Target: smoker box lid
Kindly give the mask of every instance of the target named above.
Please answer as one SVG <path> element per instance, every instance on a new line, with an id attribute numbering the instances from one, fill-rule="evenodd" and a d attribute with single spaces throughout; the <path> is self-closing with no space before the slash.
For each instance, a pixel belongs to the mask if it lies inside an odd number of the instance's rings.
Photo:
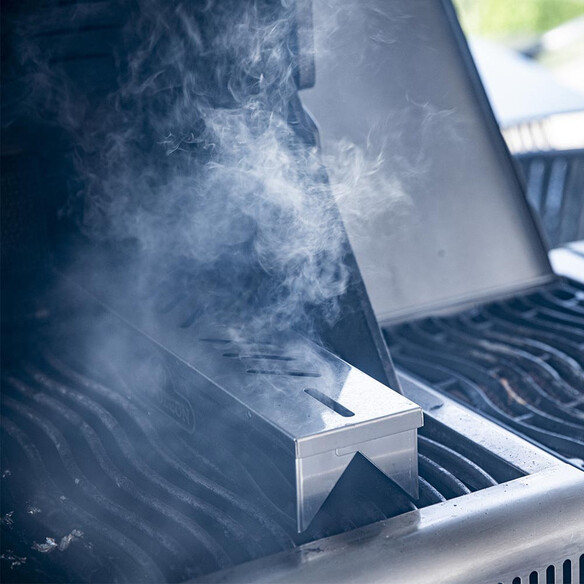
<path id="1" fill-rule="evenodd" d="M 377 317 L 383 323 L 393 322 L 467 303 L 481 302 L 505 296 L 554 279 L 541 235 L 524 195 L 522 185 L 498 128 L 450 1 L 396 0 L 391 2 L 351 0 L 340 4 L 317 0 L 313 4 L 314 16 L 316 79 L 314 87 L 301 93 L 301 99 L 318 124 L 327 165 L 335 167 L 339 144 L 354 144 L 372 160 L 382 157 L 378 196 L 365 199 L 365 211 L 359 215 L 342 200 L 339 205 Z"/>
<path id="2" fill-rule="evenodd" d="M 293 440 L 297 458 L 351 446 L 417 428 L 422 425 L 422 412 L 419 406 L 323 349 L 299 337 L 283 336 L 278 344 L 264 344 L 256 345 L 252 342 L 234 340 L 228 343 L 229 334 L 223 334 L 219 343 L 212 342 L 217 330 L 196 340 L 181 331 L 165 334 L 165 341 L 187 362 L 196 364 L 197 369 L 256 414 Z"/>

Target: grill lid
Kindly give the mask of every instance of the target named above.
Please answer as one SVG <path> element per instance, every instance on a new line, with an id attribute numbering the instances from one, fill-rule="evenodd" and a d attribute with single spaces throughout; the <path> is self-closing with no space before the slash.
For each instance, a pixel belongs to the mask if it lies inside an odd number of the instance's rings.
<path id="1" fill-rule="evenodd" d="M 357 217 L 340 203 L 346 224 L 377 318 L 384 323 L 439 310 L 457 304 L 483 301 L 508 295 L 551 280 L 553 276 L 539 231 L 523 194 L 522 187 L 495 121 L 450 3 L 401 0 L 392 3 L 356 0 L 339 7 L 333 19 L 330 4 L 314 1 L 316 80 L 314 88 L 302 92 L 302 99 L 319 126 L 325 155 L 335 156 L 331 145 L 347 139 L 374 160 L 381 156 L 380 185 L 395 185 L 368 203 L 373 217 Z M 406 203 L 396 205 L 396 195 L 402 192 Z"/>

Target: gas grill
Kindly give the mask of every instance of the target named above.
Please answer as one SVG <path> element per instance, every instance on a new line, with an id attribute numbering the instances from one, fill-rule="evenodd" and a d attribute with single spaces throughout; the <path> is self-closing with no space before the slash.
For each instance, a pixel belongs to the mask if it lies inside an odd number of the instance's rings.
<path id="1" fill-rule="evenodd" d="M 400 380 L 405 393 L 423 406 L 427 417 L 419 436 L 419 499 L 411 498 L 361 456 L 355 457 L 307 531 L 297 535 L 294 509 L 289 505 L 294 486 L 285 467 L 286 448 L 275 442 L 266 450 L 264 437 L 249 425 L 231 428 L 238 439 L 219 451 L 216 446 L 230 441 L 211 416 L 197 416 L 197 433 L 184 432 L 183 424 L 160 425 L 148 400 L 128 398 L 127 389 L 120 391 L 120 377 L 107 371 L 107 361 L 98 373 L 53 328 L 63 329 L 62 318 L 57 325 L 41 315 L 28 332 L 34 339 L 26 353 L 3 368 L 3 511 L 3 568 L 6 581 L 180 581 L 205 573 L 204 581 L 277 581 L 284 566 L 296 566 L 283 580 L 303 578 L 300 559 L 306 557 L 319 572 L 326 555 L 346 546 L 342 534 L 373 543 L 383 528 L 383 541 L 398 539 L 386 553 L 397 582 L 423 560 L 419 576 L 429 573 L 425 562 L 443 567 L 450 579 L 455 568 L 461 571 L 461 580 L 487 581 L 490 573 L 504 582 L 534 571 L 572 574 L 577 582 L 580 540 L 564 541 L 563 532 L 577 530 L 581 522 L 578 499 L 583 484 L 581 474 L 401 373 Z M 520 525 L 527 535 L 540 526 L 526 522 L 533 505 L 541 505 L 539 491 L 547 496 L 552 537 L 532 546 L 528 557 L 520 550 L 523 540 L 509 539 L 504 552 L 484 534 L 501 535 L 496 526 Z M 497 562 L 479 566 L 471 555 L 464 562 L 456 550 L 464 542 L 472 549 L 490 549 Z M 404 529 L 415 537 L 404 559 L 397 561 Z M 429 527 L 438 525 L 449 534 L 446 548 L 438 544 Z M 242 571 L 209 573 L 257 558 L 268 565 L 242 564 Z M 288 556 L 259 559 L 288 549 L 293 555 L 292 565 Z M 448 528 L 443 522 L 446 517 L 459 519 Z M 419 546 L 427 551 L 421 557 L 413 551 Z M 384 562 L 372 571 L 389 569 Z M 346 570 L 347 582 L 356 575 Z M 351 557 L 356 566 L 362 559 Z M 466 526 L 460 534 L 455 526 Z"/>
<path id="2" fill-rule="evenodd" d="M 305 318 L 254 320 L 274 282 L 248 257 L 202 273 L 167 250 L 153 270 L 132 244 L 90 240 L 72 219 L 86 201 L 62 208 L 82 181 L 65 131 L 23 118 L 18 106 L 24 95 L 15 60 L 7 59 L 9 130 L 3 133 L 2 478 L 2 582 L 317 582 L 577 583 L 584 572 L 583 374 L 582 285 L 573 280 L 556 280 L 495 126 L 484 120 L 485 108 L 455 16 L 449 2 L 345 2 L 331 21 L 329 3 L 300 1 L 284 6 L 293 24 L 284 28 L 292 91 L 287 109 L 285 141 L 304 163 L 304 153 L 320 149 L 331 179 L 319 163 L 309 184 L 340 235 L 340 263 L 347 273 L 347 289 L 339 296 L 336 319 L 327 303 L 310 305 Z M 10 33 L 33 22 L 32 44 L 89 103 L 99 105 L 116 82 L 121 37 L 128 22 L 125 4 L 93 2 L 9 5 Z M 400 180 L 380 175 L 406 192 L 402 209 L 388 193 L 389 213 L 378 195 L 366 221 L 354 222 L 350 201 L 336 196 L 335 170 L 328 146 L 347 137 L 368 156 L 392 162 Z M 176 149 L 207 161 L 214 149 L 190 133 Z M 260 89 L 264 77 L 251 70 L 251 85 L 231 85 L 219 107 L 229 112 L 234 94 Z M 145 148 L 139 152 L 150 180 L 172 168 Z M 449 215 L 461 225 L 467 215 L 482 225 L 497 223 L 499 231 L 445 228 Z M 201 83 L 213 84 L 215 54 L 202 52 L 206 60 Z M 274 15 L 269 1 L 254 13 L 264 25 Z M 469 175 L 478 177 L 475 194 L 464 201 Z M 276 231 L 280 214 L 271 212 L 261 217 Z M 422 240 L 428 244 L 418 256 L 405 244 Z M 171 78 L 165 90 L 180 95 L 180 80 Z M 212 311 L 208 302 L 222 285 L 224 294 Z M 444 202 L 436 206 L 429 184 L 434 185 Z M 463 159 L 471 142 L 481 154 Z M 382 334 L 390 344 L 399 366 L 395 369 Z M 176 35 L 192 34 L 195 28 L 175 27 Z M 233 270 L 238 289 L 225 287 Z M 388 252 L 396 264 L 385 270 Z M 397 129 L 377 137 L 376 129 Z"/>
<path id="3" fill-rule="evenodd" d="M 3 516 L 4 573 L 6 580 L 18 579 L 42 581 L 178 581 L 266 555 L 458 497 L 526 475 L 524 471 L 469 442 L 460 446 L 460 435 L 437 423 L 426 424 L 419 439 L 420 499 L 414 501 L 360 457 L 354 459 L 308 532 L 296 536 L 295 518 L 286 500 L 293 488 L 280 457 L 262 448 L 261 436 L 240 432 L 237 448 L 223 449 L 219 457 L 212 442 L 225 442 L 225 436 L 210 424 L 203 426 L 207 441 L 189 442 L 176 428 L 159 429 L 147 417 L 148 408 L 140 401 L 132 402 L 59 356 L 57 349 L 40 346 L 32 359 L 4 371 L 3 508 L 14 511 Z M 268 490 L 258 487 L 275 463 L 280 470 Z M 177 458 L 177 440 L 183 445 Z"/>

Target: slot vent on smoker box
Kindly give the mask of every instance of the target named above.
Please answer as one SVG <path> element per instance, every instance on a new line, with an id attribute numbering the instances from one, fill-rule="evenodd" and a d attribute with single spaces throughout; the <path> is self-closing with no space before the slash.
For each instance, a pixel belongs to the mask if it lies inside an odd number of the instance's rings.
<path id="1" fill-rule="evenodd" d="M 273 370 L 269 369 L 248 369 L 247 373 L 253 374 L 270 375 L 280 375 L 296 377 L 312 377 L 314 378 L 322 376 L 318 373 L 298 371 Z"/>
<path id="2" fill-rule="evenodd" d="M 328 396 L 317 390 L 312 388 L 305 388 L 304 392 L 338 414 L 344 417 L 351 417 L 355 415 L 353 412 L 346 408 L 336 401 Z"/>
<path id="3" fill-rule="evenodd" d="M 245 354 L 233 352 L 234 353 L 223 353 L 224 357 L 232 358 L 247 359 L 267 360 L 284 361 L 293 361 L 296 359 L 292 357 L 287 357 L 278 355 L 256 354 Z"/>

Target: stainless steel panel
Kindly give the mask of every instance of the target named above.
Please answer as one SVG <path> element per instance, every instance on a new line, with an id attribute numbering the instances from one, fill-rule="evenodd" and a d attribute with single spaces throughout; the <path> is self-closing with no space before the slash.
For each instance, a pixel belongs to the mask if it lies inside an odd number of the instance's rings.
<path id="1" fill-rule="evenodd" d="M 319 126 L 324 154 L 335 158 L 339 143 L 356 145 L 366 160 L 377 160 L 376 196 L 368 194 L 366 207 L 357 212 L 349 196 L 339 203 L 377 318 L 383 323 L 404 319 L 463 303 L 476 302 L 507 295 L 553 279 L 543 242 L 524 197 L 522 188 L 495 122 L 459 29 L 453 28 L 451 6 L 446 2 L 418 0 L 350 0 L 346 2 L 314 1 L 316 80 L 314 88 L 302 92 L 302 99 Z"/>
<path id="2" fill-rule="evenodd" d="M 460 404 L 401 370 L 397 373 L 405 395 L 420 404 L 425 412 L 433 418 L 468 439 L 522 471 L 529 474 L 540 472 L 558 464 L 558 459 L 522 438 Z"/>
<path id="3" fill-rule="evenodd" d="M 567 246 L 580 256 L 584 257 L 584 240 L 580 241 L 576 241 L 570 242 Z"/>
<path id="4" fill-rule="evenodd" d="M 205 577 L 202 581 L 209 583 L 333 583 L 340 584 L 366 581 L 370 583 L 449 584 L 476 584 L 511 583 L 514 577 L 528 577 L 531 571 L 544 571 L 551 563 L 561 567 L 564 560 L 571 559 L 573 568 L 578 569 L 578 559 L 584 548 L 584 473 L 567 465 L 560 464 L 544 471 L 437 505 L 314 543 L 286 552 Z"/>

